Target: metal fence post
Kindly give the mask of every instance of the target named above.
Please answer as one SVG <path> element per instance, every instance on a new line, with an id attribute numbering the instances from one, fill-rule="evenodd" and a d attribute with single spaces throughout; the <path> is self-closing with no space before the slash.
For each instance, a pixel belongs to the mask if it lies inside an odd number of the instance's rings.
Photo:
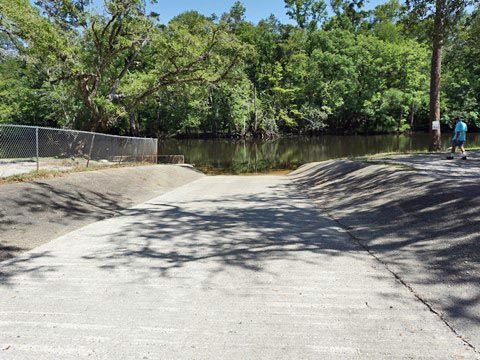
<path id="1" fill-rule="evenodd" d="M 117 163 L 143 161 L 157 162 L 158 139 L 127 137 L 65 129 L 11 124 L 0 124 L 0 159 L 12 159 L 17 160 L 21 163 L 30 161 L 36 162 L 33 168 L 26 163 L 25 168 L 34 171 L 40 171 L 40 159 L 42 155 L 42 168 L 47 169 L 54 169 L 77 166 L 80 164 L 74 158 L 80 156 L 86 161 L 80 165 L 88 167 L 94 158 L 103 163 Z M 102 162 L 103 157 L 109 158 Z M 87 144 L 89 138 L 91 143 Z"/>
<path id="2" fill-rule="evenodd" d="M 95 138 L 95 134 L 94 132 L 92 139 L 89 151 L 89 153 L 86 166 L 87 168 L 89 167 L 89 163 L 91 158 L 92 151 Z"/>
<path id="3" fill-rule="evenodd" d="M 124 152 L 124 148 L 121 147 L 120 150 L 121 148 L 119 160 L 119 164 L 123 163 L 122 162 L 122 160 Z M 128 142 L 128 139 L 127 138 L 125 144 L 129 143 Z M 126 147 L 126 145 L 123 146 Z"/>
<path id="4" fill-rule="evenodd" d="M 39 171 L 39 129 L 40 128 L 36 127 L 36 155 L 37 171 Z"/>
<path id="5" fill-rule="evenodd" d="M 145 153 L 146 141 L 147 143 L 146 139 L 143 139 L 142 144 L 142 153 L 141 160 L 142 164 L 144 161 L 144 157 Z"/>

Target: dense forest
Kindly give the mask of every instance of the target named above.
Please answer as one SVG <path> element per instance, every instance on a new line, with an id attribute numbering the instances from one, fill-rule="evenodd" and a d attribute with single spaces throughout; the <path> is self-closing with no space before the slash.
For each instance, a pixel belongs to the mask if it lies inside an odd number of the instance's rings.
<path id="1" fill-rule="evenodd" d="M 246 8 L 238 1 L 228 13 L 207 16 L 191 11 L 180 14 L 165 25 L 160 14 L 149 13 L 143 0 L 106 0 L 102 9 L 95 9 L 89 0 L 0 0 L 0 122 L 72 128 L 120 134 L 147 136 L 276 136 L 280 134 L 314 134 L 326 132 L 339 134 L 404 132 L 412 130 L 427 130 L 429 126 L 429 97 L 433 20 L 426 9 L 434 2 L 426 1 L 417 8 L 391 0 L 369 11 L 364 10 L 364 0 L 333 0 L 329 3 L 311 0 L 285 0 L 285 10 L 292 20 L 292 24 L 282 24 L 273 14 L 256 24 L 244 20 Z M 441 113 L 444 126 L 450 126 L 455 117 L 461 117 L 474 128 L 480 125 L 480 11 L 478 3 L 460 10 L 445 36 L 441 90 Z"/>

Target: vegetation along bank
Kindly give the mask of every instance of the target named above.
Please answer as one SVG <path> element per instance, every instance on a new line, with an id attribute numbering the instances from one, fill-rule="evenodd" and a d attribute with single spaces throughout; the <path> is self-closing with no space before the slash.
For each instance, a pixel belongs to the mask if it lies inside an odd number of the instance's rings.
<path id="1" fill-rule="evenodd" d="M 215 136 L 274 136 L 280 134 L 319 133 L 381 133 L 428 129 L 429 96 L 434 2 L 415 0 L 407 6 L 392 0 L 367 11 L 363 1 L 313 1 L 285 0 L 285 10 L 293 21 L 284 25 L 273 15 L 255 24 L 245 20 L 245 7 L 237 1 L 228 13 L 206 16 L 193 11 L 180 14 L 166 24 L 161 22 L 161 14 L 149 13 L 144 1 L 105 0 L 103 11 L 95 11 L 89 1 L 35 1 L 3 0 L 0 5 L 0 122 L 54 126 L 132 135 L 159 136 L 208 134 Z M 480 19 L 477 6 L 445 9 L 445 29 L 441 94 L 442 120 L 446 127 L 457 116 L 464 118 L 474 131 L 479 122 L 480 84 Z"/>

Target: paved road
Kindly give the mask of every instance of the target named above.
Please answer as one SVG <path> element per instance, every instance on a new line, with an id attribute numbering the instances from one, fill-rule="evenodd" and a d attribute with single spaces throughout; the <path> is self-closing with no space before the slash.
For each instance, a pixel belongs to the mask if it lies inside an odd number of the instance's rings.
<path id="1" fill-rule="evenodd" d="M 320 214 L 286 177 L 206 177 L 131 209 L 114 218 L 96 223 L 66 235 L 12 260 L 0 264 L 0 359 L 75 359 L 89 357 L 95 359 L 236 359 L 403 358 L 462 359 L 475 358 L 475 354 L 433 313 L 330 220 Z"/>

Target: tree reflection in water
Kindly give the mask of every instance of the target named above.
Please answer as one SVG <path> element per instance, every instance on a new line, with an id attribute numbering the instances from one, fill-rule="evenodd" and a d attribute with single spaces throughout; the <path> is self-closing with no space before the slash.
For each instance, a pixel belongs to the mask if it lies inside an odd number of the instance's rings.
<path id="1" fill-rule="evenodd" d="M 159 141 L 159 154 L 180 154 L 185 155 L 186 162 L 194 165 L 206 173 L 217 174 L 267 173 L 284 170 L 294 170 L 304 163 L 354 156 L 361 156 L 379 153 L 416 151 L 428 150 L 429 142 L 428 134 L 400 135 L 348 136 L 296 137 L 288 137 L 272 140 L 248 140 L 214 139 L 205 140 L 197 139 L 170 140 Z M 469 146 L 480 146 L 480 134 L 469 134 Z M 444 134 L 443 139 L 444 146 L 449 146 L 451 134 Z"/>

